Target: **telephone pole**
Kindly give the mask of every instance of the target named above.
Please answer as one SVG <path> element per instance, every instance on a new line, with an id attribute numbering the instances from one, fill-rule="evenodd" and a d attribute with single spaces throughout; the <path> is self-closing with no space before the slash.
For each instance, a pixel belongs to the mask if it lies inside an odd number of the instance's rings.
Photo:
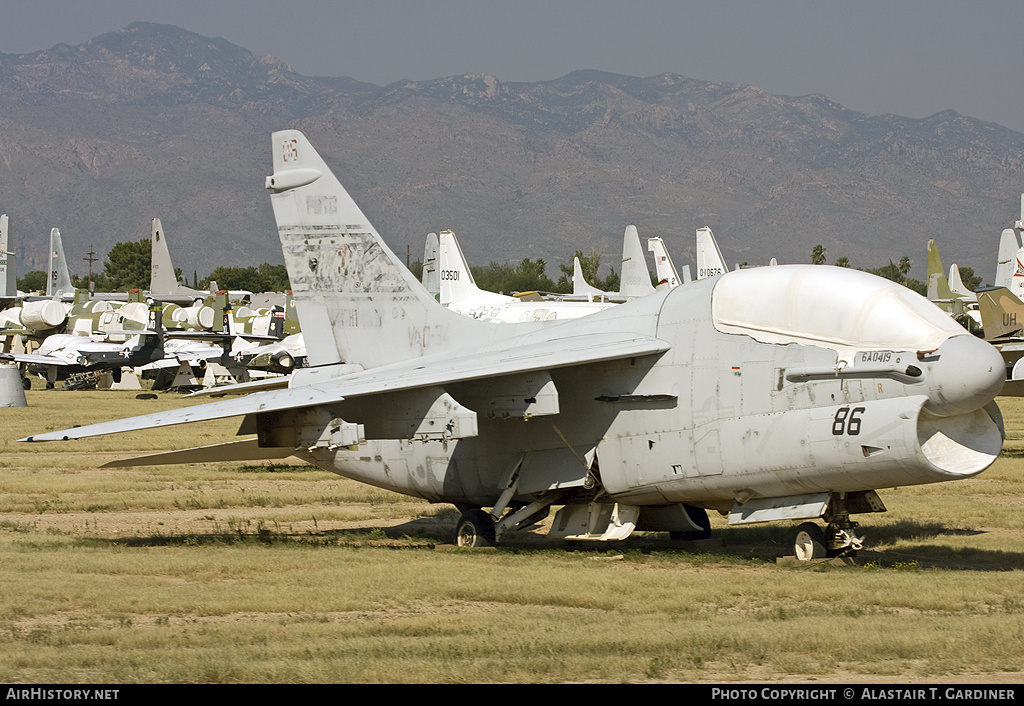
<path id="1" fill-rule="evenodd" d="M 87 254 L 88 256 L 82 259 L 89 263 L 88 278 L 88 290 L 90 295 L 94 293 L 92 281 L 92 264 L 99 259 L 94 257 L 95 253 L 91 244 L 90 249 Z"/>

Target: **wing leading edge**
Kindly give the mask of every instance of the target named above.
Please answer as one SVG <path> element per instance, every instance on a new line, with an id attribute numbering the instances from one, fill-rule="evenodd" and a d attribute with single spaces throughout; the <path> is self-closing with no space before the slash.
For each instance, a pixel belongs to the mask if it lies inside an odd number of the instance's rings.
<path id="1" fill-rule="evenodd" d="M 473 351 L 460 356 L 447 355 L 421 358 L 334 378 L 330 377 L 330 367 L 308 370 L 309 383 L 296 385 L 287 389 L 259 392 L 240 398 L 209 403 L 196 406 L 29 436 L 19 440 L 27 442 L 67 440 L 259 413 L 295 409 L 339 402 L 347 398 L 524 373 L 662 353 L 671 348 L 669 344 L 659 339 L 634 333 L 606 333 L 583 334 L 537 341 L 526 344 L 522 341 Z"/>

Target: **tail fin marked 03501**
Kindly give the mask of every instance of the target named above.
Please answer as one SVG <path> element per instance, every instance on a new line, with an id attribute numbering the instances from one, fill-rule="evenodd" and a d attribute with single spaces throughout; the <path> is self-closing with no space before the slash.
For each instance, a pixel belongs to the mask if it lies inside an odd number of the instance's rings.
<path id="1" fill-rule="evenodd" d="M 273 133 L 274 174 L 266 179 L 266 187 L 273 192 L 271 199 L 310 365 L 316 366 L 344 362 L 372 368 L 446 350 L 457 350 L 481 334 L 478 326 L 485 326 L 492 337 L 494 328 L 442 308 L 421 283 L 417 281 L 385 243 L 301 131 L 287 130 Z"/>

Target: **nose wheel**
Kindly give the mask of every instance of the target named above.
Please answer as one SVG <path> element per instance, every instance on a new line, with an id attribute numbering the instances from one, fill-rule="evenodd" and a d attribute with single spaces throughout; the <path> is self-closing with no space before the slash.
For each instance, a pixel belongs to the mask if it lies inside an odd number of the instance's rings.
<path id="1" fill-rule="evenodd" d="M 794 554 L 798 561 L 813 561 L 842 556 L 852 557 L 863 545 L 863 540 L 855 535 L 853 531 L 857 524 L 849 521 L 847 517 L 845 522 L 832 521 L 825 530 L 813 522 L 805 522 L 798 526 L 794 543 Z"/>
<path id="2" fill-rule="evenodd" d="M 823 559 L 827 557 L 826 541 L 824 531 L 815 523 L 807 522 L 798 526 L 794 544 L 794 554 L 798 561 L 809 561 Z"/>

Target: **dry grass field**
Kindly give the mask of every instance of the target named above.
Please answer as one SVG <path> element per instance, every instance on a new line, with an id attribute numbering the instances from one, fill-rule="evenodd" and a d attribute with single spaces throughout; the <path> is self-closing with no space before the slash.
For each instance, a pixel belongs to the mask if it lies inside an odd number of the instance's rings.
<path id="1" fill-rule="evenodd" d="M 569 548 L 528 535 L 491 550 L 457 550 L 450 545 L 457 513 L 449 506 L 437 506 L 371 488 L 301 465 L 218 464 L 106 470 L 97 467 L 111 458 L 227 440 L 237 428 L 236 420 L 71 442 L 28 445 L 13 441 L 31 433 L 155 411 L 189 403 L 171 395 L 139 401 L 132 392 L 32 391 L 26 408 L 0 408 L 0 680 L 7 683 L 618 682 L 1023 682 L 1024 644 L 1024 402 L 1001 399 L 1008 437 L 1002 458 L 981 476 L 963 482 L 880 491 L 889 513 L 859 516 L 868 547 L 864 566 L 780 566 L 774 559 L 790 554 L 793 528 L 783 523 L 733 530 L 714 517 L 715 539 L 691 544 L 669 542 L 665 534 L 639 534 L 611 547 Z"/>

